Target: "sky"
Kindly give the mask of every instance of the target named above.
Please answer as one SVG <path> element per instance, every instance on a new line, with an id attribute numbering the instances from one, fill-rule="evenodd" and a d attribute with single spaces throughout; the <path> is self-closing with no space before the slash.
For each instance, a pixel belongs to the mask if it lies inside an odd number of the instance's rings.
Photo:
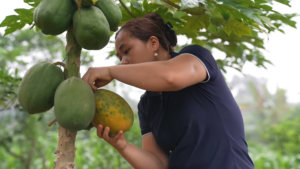
<path id="1" fill-rule="evenodd" d="M 264 54 L 274 65 L 266 65 L 267 69 L 257 67 L 253 64 L 248 62 L 243 66 L 242 73 L 254 76 L 258 78 L 267 78 L 267 86 L 270 92 L 274 93 L 278 87 L 287 91 L 287 101 L 290 103 L 300 103 L 300 37 L 300 17 L 293 18 L 297 23 L 297 29 L 289 27 L 284 27 L 285 35 L 278 31 L 269 35 L 269 39 L 265 41 L 266 51 L 263 51 Z M 114 48 L 114 44 L 108 45 L 103 49 L 96 51 L 89 51 L 94 57 L 94 61 L 92 65 L 94 67 L 111 66 L 115 65 L 117 58 L 113 58 L 106 60 L 107 52 Z M 4 5 L 0 5 L 0 23 L 4 20 L 5 16 L 15 14 L 14 9 L 19 8 L 29 8 L 29 6 L 22 1 L 24 0 L 15 0 L 11 1 L 6 1 Z M 300 0 L 291 0 L 291 8 L 275 3 L 274 10 L 284 13 L 300 13 Z M 134 100 L 138 101 L 144 90 L 139 89 L 128 85 L 122 85 L 118 84 L 123 87 L 117 87 L 117 93 L 121 95 L 123 91 L 130 91 L 130 97 Z M 243 74 L 229 67 L 224 75 L 229 82 L 235 76 L 243 77 Z M 216 51 L 212 51 L 213 55 L 216 59 L 221 59 L 225 57 L 223 53 Z M 178 45 L 184 44 L 189 40 L 179 35 L 178 40 Z M 88 69 L 83 66 L 80 70 L 82 77 L 87 70 Z M 0 32 L 4 34 L 4 28 L 0 28 Z"/>

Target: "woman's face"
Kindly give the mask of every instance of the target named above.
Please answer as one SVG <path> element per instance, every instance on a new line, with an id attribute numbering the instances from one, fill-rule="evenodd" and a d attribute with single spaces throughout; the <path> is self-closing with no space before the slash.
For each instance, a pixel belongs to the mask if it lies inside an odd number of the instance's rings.
<path id="1" fill-rule="evenodd" d="M 118 34 L 116 38 L 115 45 L 117 56 L 120 60 L 122 65 L 123 64 L 131 64 L 155 61 L 155 59 L 154 55 L 156 47 L 158 48 L 159 42 L 154 42 L 150 40 L 146 43 L 136 38 L 130 36 L 130 32 L 129 34 L 128 31 L 121 30 Z"/>

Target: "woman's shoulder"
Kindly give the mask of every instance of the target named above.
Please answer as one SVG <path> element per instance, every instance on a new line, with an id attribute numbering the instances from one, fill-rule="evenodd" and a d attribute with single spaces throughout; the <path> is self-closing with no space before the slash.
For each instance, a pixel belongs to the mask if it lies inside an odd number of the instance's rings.
<path id="1" fill-rule="evenodd" d="M 193 44 L 186 46 L 182 48 L 179 52 L 180 53 L 197 52 L 195 53 L 201 52 L 201 53 L 205 52 L 209 52 L 210 54 L 210 51 L 202 46 L 201 46 L 197 44 Z"/>

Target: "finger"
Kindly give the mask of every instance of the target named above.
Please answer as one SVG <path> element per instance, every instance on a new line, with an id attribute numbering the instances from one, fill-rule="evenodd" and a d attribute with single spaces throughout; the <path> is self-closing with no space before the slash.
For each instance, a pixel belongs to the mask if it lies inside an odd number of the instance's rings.
<path id="1" fill-rule="evenodd" d="M 86 83 L 89 76 L 90 72 L 89 70 L 91 69 L 88 69 L 88 70 L 84 75 L 82 78 L 82 80 L 86 81 Z"/>
<path id="2" fill-rule="evenodd" d="M 117 140 L 121 138 L 123 134 L 122 130 L 121 132 L 120 130 L 117 135 L 116 135 L 114 139 Z"/>
<path id="3" fill-rule="evenodd" d="M 97 79 L 94 84 L 95 86 L 99 88 L 100 87 L 102 87 L 102 83 L 101 80 Z"/>
<path id="4" fill-rule="evenodd" d="M 103 138 L 103 126 L 99 124 L 97 130 L 97 134 L 99 138 Z"/>
<path id="5" fill-rule="evenodd" d="M 97 80 L 95 76 L 94 78 L 91 74 L 88 78 L 87 84 L 88 83 L 90 85 L 93 90 L 98 90 L 98 89 L 94 84 L 95 81 Z"/>
<path id="6" fill-rule="evenodd" d="M 103 139 L 107 141 L 109 140 L 109 135 L 108 135 L 110 130 L 109 127 L 105 127 L 103 134 Z"/>
<path id="7" fill-rule="evenodd" d="M 86 73 L 88 74 L 85 74 L 83 78 L 81 79 L 87 82 L 91 87 L 93 90 L 98 90 L 98 88 L 94 86 L 93 82 L 89 82 L 92 80 L 90 80 L 91 78 L 90 73 Z"/>

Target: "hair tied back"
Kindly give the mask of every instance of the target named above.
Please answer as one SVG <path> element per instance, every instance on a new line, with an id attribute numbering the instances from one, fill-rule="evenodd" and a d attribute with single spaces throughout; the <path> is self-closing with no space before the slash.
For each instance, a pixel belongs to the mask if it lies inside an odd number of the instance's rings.
<path id="1" fill-rule="evenodd" d="M 168 22 L 166 23 L 161 26 L 163 29 L 164 30 L 167 32 L 169 32 L 173 27 L 171 23 Z"/>

